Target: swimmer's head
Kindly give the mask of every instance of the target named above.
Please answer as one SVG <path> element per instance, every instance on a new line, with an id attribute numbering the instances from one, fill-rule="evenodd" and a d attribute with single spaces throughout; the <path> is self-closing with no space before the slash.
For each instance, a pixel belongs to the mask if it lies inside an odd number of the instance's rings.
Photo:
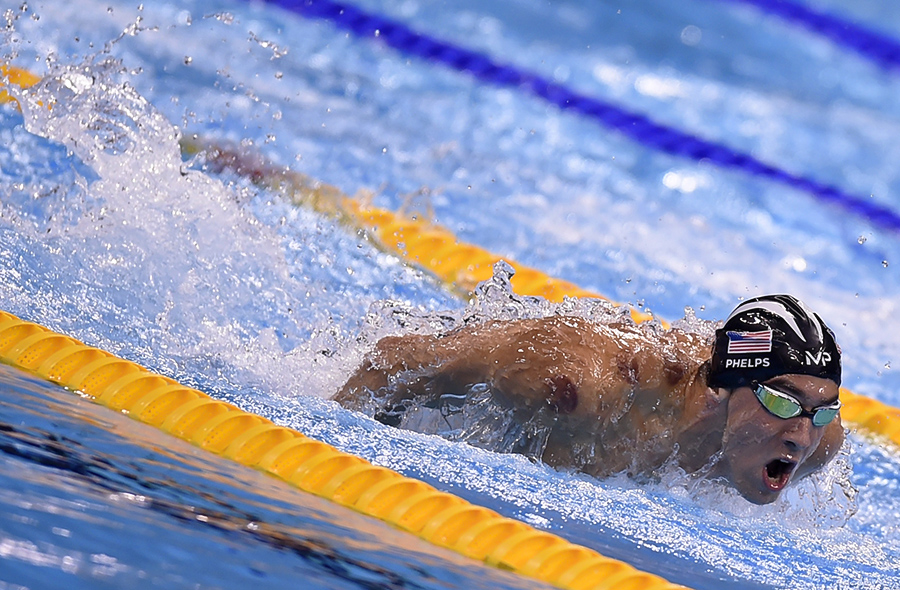
<path id="1" fill-rule="evenodd" d="M 780 294 L 757 297 L 738 305 L 717 331 L 707 380 L 709 387 L 735 389 L 756 382 L 762 383 L 780 375 L 795 374 L 823 378 L 840 385 L 841 377 L 841 353 L 833 334 L 820 317 L 793 296 Z"/>

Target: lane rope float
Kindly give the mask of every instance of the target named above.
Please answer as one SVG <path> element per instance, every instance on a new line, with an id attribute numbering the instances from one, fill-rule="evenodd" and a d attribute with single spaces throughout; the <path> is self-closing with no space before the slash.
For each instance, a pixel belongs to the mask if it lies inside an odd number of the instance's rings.
<path id="1" fill-rule="evenodd" d="M 356 230 L 364 232 L 379 249 L 401 258 L 431 273 L 455 293 L 466 299 L 476 285 L 492 276 L 492 267 L 500 258 L 481 247 L 461 242 L 448 229 L 420 218 L 403 215 L 367 204 L 367 195 L 348 196 L 335 186 L 321 182 L 301 173 L 273 164 L 260 155 L 226 143 L 203 140 L 195 136 L 181 140 L 183 153 L 190 157 L 202 152 L 209 171 L 216 173 L 227 171 L 248 179 L 257 186 L 282 194 L 296 204 L 329 216 Z M 551 277 L 533 268 L 512 262 L 516 273 L 512 280 L 517 292 L 543 297 L 556 303 L 568 297 L 608 298 L 581 288 L 571 282 Z M 631 308 L 632 317 L 637 321 L 650 320 L 652 315 Z"/>
<path id="2" fill-rule="evenodd" d="M 299 488 L 380 520 L 470 558 L 563 588 L 575 590 L 673 590 L 684 587 L 526 524 L 471 504 L 459 497 L 342 451 L 196 390 L 123 359 L 0 310 L 0 360 L 63 387 L 87 399 L 159 429 L 216 454 L 277 477 Z"/>
<path id="3" fill-rule="evenodd" d="M 14 86 L 25 89 L 38 83 L 41 78 L 26 70 L 6 64 L 0 64 L 0 104 L 14 102 L 18 107 L 18 102 L 5 88 L 9 86 Z"/>

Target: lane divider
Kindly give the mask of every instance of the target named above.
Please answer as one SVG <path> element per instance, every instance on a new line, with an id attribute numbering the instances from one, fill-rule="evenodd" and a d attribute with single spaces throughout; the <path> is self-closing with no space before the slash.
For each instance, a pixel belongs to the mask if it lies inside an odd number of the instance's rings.
<path id="1" fill-rule="evenodd" d="M 12 85 L 21 88 L 27 88 L 39 82 L 39 77 L 26 70 L 5 64 L 0 64 L 0 104 L 13 102 L 18 104 L 15 98 L 10 94 L 4 88 Z"/>
<path id="2" fill-rule="evenodd" d="M 397 214 L 388 210 L 367 205 L 364 200 L 351 198 L 339 189 L 287 168 L 273 165 L 260 155 L 225 144 L 193 138 L 182 139 L 182 150 L 188 157 L 204 151 L 208 167 L 214 172 L 229 171 L 249 179 L 258 186 L 281 193 L 298 205 L 307 207 L 336 219 L 347 226 L 368 236 L 376 246 L 407 261 L 439 278 L 454 292 L 466 298 L 480 281 L 490 278 L 494 264 L 505 258 L 516 271 L 512 281 L 516 292 L 523 295 L 539 296 L 558 303 L 565 297 L 606 298 L 602 295 L 585 290 L 570 282 L 551 277 L 536 269 L 522 265 L 474 245 L 459 241 L 450 230 L 422 219 Z M 842 418 L 864 430 L 900 446 L 900 409 L 842 388 Z M 38 77 L 22 69 L 3 65 L 0 71 L 10 82 L 25 88 L 38 82 Z M 653 318 L 648 314 L 631 308 L 632 319 L 639 322 Z M 0 93 L 0 103 L 4 102 L 4 95 Z M 6 94 L 6 102 L 13 99 Z"/>
<path id="3" fill-rule="evenodd" d="M 252 414 L 123 359 L 0 310 L 0 361 L 25 370 L 115 411 L 120 412 L 216 454 L 277 477 L 305 491 L 326 498 L 473 559 L 563 588 L 575 590 L 627 589 L 670 590 L 685 588 L 557 536 L 475 505 L 425 483 L 375 465 L 257 415 Z"/>
<path id="4" fill-rule="evenodd" d="M 718 0 L 716 1 L 751 5 L 767 13 L 775 15 L 785 20 L 799 25 L 829 39 L 837 44 L 847 47 L 873 62 L 883 69 L 892 70 L 900 67 L 900 43 L 895 39 L 834 15 L 823 12 L 789 0 Z"/>
<path id="5" fill-rule="evenodd" d="M 304 490 L 379 519 L 433 543 L 482 562 L 567 589 L 665 589 L 682 588 L 662 578 L 497 513 L 386 468 L 377 466 L 225 402 L 98 349 L 0 310 L 0 361 L 23 369 L 115 411 L 119 411 L 219 455 L 280 478 Z M 256 183 L 293 193 L 300 203 L 359 224 L 400 255 L 460 285 L 491 267 L 471 264 L 466 258 L 487 252 L 479 248 L 459 243 L 447 229 L 366 206 L 344 195 L 338 189 L 285 170 L 275 174 L 259 156 L 249 162 L 239 153 L 221 149 L 207 157 L 212 164 L 249 176 Z M 845 418 L 900 445 L 900 411 L 843 389 Z M 572 285 L 529 268 L 518 287 L 523 294 L 549 293 L 556 300 Z M 575 287 L 574 292 L 586 296 L 592 295 Z M 26 77 L 23 84 L 37 82 Z M 487 253 L 487 260 L 499 260 Z"/>
<path id="6" fill-rule="evenodd" d="M 489 279 L 493 273 L 493 266 L 500 257 L 478 246 L 460 242 L 450 230 L 417 217 L 411 217 L 366 204 L 364 194 L 355 199 L 343 193 L 340 189 L 268 161 L 260 155 L 228 143 L 205 140 L 195 137 L 181 139 L 182 152 L 189 157 L 202 152 L 208 172 L 218 173 L 227 171 L 251 180 L 257 186 L 280 193 L 295 203 L 336 219 L 347 226 L 362 232 L 381 250 L 397 256 L 434 275 L 458 295 L 466 299 L 479 282 Z M 512 280 L 516 292 L 543 297 L 557 303 L 567 297 L 607 298 L 579 287 L 571 282 L 551 277 L 535 269 L 512 261 L 516 273 Z M 652 319 L 652 315 L 633 309 L 631 313 L 636 322 Z"/>
<path id="7" fill-rule="evenodd" d="M 552 277 L 538 270 L 497 255 L 477 246 L 460 241 L 449 229 L 420 218 L 414 218 L 365 204 L 363 199 L 349 197 L 336 187 L 320 182 L 300 173 L 272 164 L 260 155 L 228 144 L 200 140 L 195 137 L 181 142 L 185 154 L 205 153 L 207 169 L 212 173 L 230 172 L 249 179 L 258 186 L 284 195 L 297 205 L 307 207 L 336 219 L 353 230 L 365 234 L 379 248 L 431 273 L 464 298 L 468 297 L 478 283 L 491 277 L 493 265 L 500 260 L 506 260 L 517 272 L 511 279 L 516 293 L 527 296 L 540 296 L 557 303 L 565 297 L 607 298 L 579 287 L 570 282 Z M 900 410 L 842 388 L 842 418 L 877 436 L 882 436 L 900 447 Z M 636 322 L 649 321 L 653 316 L 631 308 L 631 315 Z"/>
<path id="8" fill-rule="evenodd" d="M 644 115 L 632 112 L 601 99 L 572 90 L 545 77 L 510 64 L 499 62 L 484 54 L 437 39 L 415 30 L 399 21 L 365 11 L 350 4 L 331 0 L 265 0 L 266 2 L 307 17 L 329 20 L 338 28 L 362 38 L 377 40 L 405 54 L 443 65 L 451 69 L 466 73 L 481 81 L 533 95 L 565 111 L 575 112 L 621 134 L 642 145 L 671 155 L 695 161 L 715 164 L 726 169 L 733 169 L 805 192 L 821 202 L 861 217 L 882 228 L 894 232 L 900 231 L 900 215 L 889 207 L 877 204 L 871 198 L 852 194 L 837 187 L 786 171 L 735 149 L 656 122 Z"/>

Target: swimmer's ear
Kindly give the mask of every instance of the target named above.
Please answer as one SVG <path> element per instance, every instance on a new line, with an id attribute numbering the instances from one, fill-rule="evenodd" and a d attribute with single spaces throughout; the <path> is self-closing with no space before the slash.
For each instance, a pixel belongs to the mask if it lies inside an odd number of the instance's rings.
<path id="1" fill-rule="evenodd" d="M 731 390 L 724 388 L 707 386 L 706 391 L 706 404 L 708 408 L 718 407 L 723 402 L 728 400 L 730 396 Z M 710 365 L 709 360 L 700 367 L 701 375 L 705 371 L 705 378 L 708 382 L 708 373 Z"/>
<path id="2" fill-rule="evenodd" d="M 733 390 L 719 387 L 720 388 L 711 388 L 710 390 L 712 393 L 714 398 L 718 400 L 719 402 L 727 400 L 730 396 Z"/>
<path id="3" fill-rule="evenodd" d="M 723 404 L 723 402 L 727 402 L 730 396 L 732 390 L 724 388 L 716 388 L 708 387 L 706 393 L 706 402 L 707 408 L 715 408 Z"/>

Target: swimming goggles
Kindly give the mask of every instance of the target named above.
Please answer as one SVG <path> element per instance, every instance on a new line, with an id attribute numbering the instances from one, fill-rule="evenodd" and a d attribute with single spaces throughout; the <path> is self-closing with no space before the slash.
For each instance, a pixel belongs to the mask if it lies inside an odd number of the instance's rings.
<path id="1" fill-rule="evenodd" d="M 753 390 L 760 403 L 772 414 L 781 419 L 788 419 L 799 416 L 807 416 L 811 418 L 813 425 L 821 427 L 830 423 L 838 413 L 842 405 L 839 399 L 828 405 L 815 408 L 811 411 L 804 410 L 800 402 L 793 396 L 787 393 L 779 391 L 761 383 L 753 383 Z"/>

